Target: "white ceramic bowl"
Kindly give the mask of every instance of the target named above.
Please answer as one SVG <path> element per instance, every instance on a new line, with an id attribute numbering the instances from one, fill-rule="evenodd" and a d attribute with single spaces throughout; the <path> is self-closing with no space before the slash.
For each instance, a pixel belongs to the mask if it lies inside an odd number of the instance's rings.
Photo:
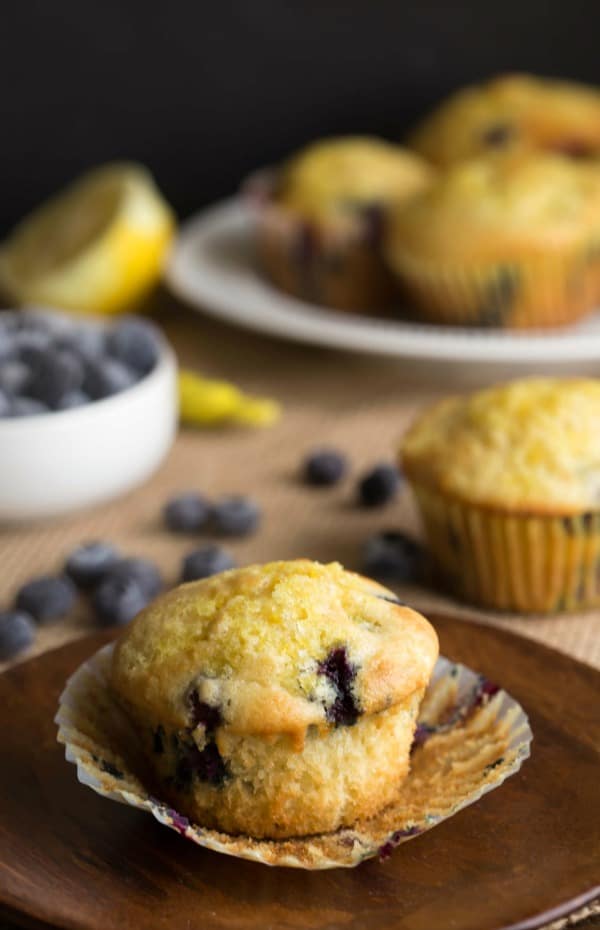
<path id="1" fill-rule="evenodd" d="M 160 335 L 161 349 L 158 363 L 148 375 L 131 387 L 110 397 L 75 409 L 13 419 L 0 419 L 0 520 L 23 520 L 54 516 L 79 508 L 99 503 L 125 492 L 142 482 L 155 470 L 166 455 L 174 439 L 178 418 L 175 356 L 165 339 Z"/>

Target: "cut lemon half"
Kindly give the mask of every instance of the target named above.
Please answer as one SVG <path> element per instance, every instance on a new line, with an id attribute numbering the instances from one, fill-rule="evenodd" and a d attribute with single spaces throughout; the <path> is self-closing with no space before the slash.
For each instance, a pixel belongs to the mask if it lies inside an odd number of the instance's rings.
<path id="1" fill-rule="evenodd" d="M 0 249 L 0 284 L 12 299 L 22 303 L 38 303 L 77 311 L 110 314 L 129 310 L 147 293 L 160 276 L 166 250 L 173 236 L 174 216 L 146 169 L 136 164 L 118 163 L 100 167 L 87 174 L 23 219 Z"/>

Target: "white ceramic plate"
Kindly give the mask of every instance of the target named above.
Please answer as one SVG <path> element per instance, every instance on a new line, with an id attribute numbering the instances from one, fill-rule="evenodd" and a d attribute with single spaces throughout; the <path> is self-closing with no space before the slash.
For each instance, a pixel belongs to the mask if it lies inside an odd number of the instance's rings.
<path id="1" fill-rule="evenodd" d="M 253 219 L 250 211 L 239 198 L 232 198 L 200 213 L 184 225 L 167 266 L 166 279 L 172 290 L 191 305 L 216 317 L 248 328 L 288 339 L 335 348 L 415 360 L 476 365 L 525 372 L 531 370 L 590 372 L 597 369 L 600 358 L 600 312 L 593 314 L 579 325 L 551 332 L 517 333 L 426 325 L 342 313 L 306 303 L 286 295 L 270 284 L 257 267 L 253 252 Z"/>

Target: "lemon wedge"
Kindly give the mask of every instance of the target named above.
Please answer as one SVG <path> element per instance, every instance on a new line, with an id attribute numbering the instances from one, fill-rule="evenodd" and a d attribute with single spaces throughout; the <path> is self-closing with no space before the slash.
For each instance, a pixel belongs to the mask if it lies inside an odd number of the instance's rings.
<path id="1" fill-rule="evenodd" d="M 137 303 L 159 278 L 166 250 L 172 238 L 175 224 L 173 213 L 162 197 L 149 172 L 142 166 L 131 163 L 114 163 L 93 170 L 25 217 L 0 248 L 0 284 L 14 300 L 23 303 L 38 303 L 76 311 L 109 314 L 128 310 Z"/>

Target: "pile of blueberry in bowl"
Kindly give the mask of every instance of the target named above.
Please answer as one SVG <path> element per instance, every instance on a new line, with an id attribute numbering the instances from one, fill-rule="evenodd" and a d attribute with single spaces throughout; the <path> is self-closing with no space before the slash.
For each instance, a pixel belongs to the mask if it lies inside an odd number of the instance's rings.
<path id="1" fill-rule="evenodd" d="M 176 362 L 172 351 L 159 329 L 140 317 L 127 317 L 112 321 L 83 318 L 48 310 L 0 311 L 0 480 L 0 519 L 22 519 L 53 516 L 72 509 L 100 502 L 134 487 L 156 468 L 172 444 L 177 424 Z"/>
<path id="2" fill-rule="evenodd" d="M 161 347 L 157 330 L 142 318 L 128 317 L 110 325 L 95 321 L 85 321 L 52 311 L 30 310 L 0 312 L 0 418 L 29 416 L 68 410 L 101 400 L 125 390 L 138 382 L 152 371 L 158 363 Z"/>

